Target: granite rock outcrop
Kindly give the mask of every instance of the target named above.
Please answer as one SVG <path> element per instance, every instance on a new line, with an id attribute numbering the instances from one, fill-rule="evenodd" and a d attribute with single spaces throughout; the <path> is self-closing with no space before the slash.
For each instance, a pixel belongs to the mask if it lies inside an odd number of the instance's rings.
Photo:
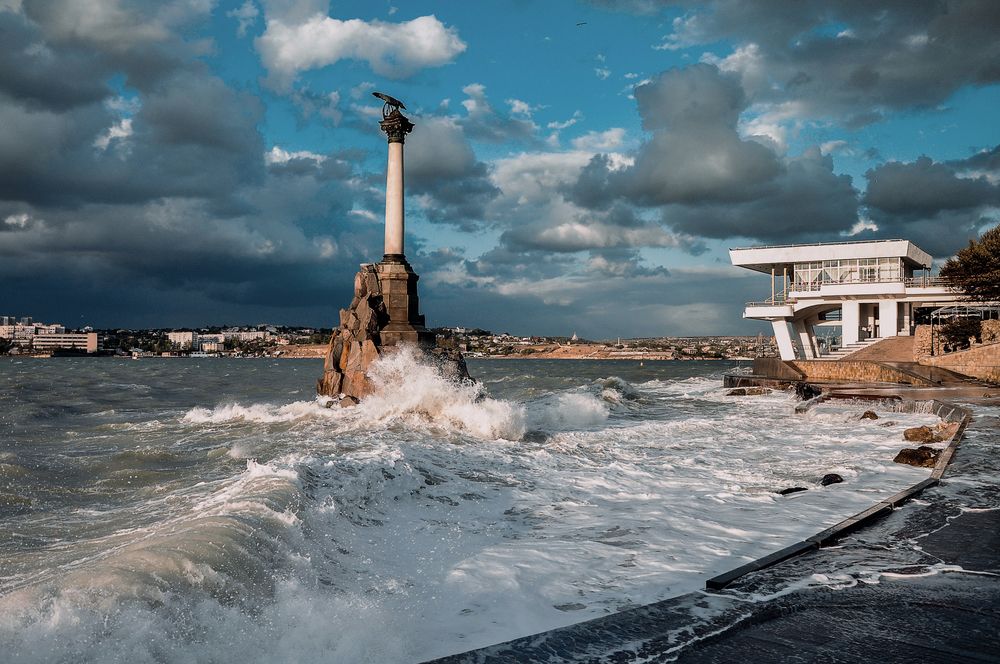
<path id="1" fill-rule="evenodd" d="M 353 298 L 347 309 L 340 310 L 340 324 L 333 332 L 325 356 L 323 376 L 317 381 L 317 392 L 321 395 L 332 397 L 342 406 L 353 405 L 372 393 L 374 386 L 367 372 L 374 362 L 403 343 L 414 343 L 423 351 L 428 361 L 436 366 L 444 377 L 454 381 L 471 380 L 464 358 L 458 350 L 435 347 L 433 336 L 418 323 L 407 337 L 399 333 L 390 317 L 393 293 L 384 291 L 384 279 L 399 279 L 382 274 L 381 264 L 363 264 L 355 277 Z"/>

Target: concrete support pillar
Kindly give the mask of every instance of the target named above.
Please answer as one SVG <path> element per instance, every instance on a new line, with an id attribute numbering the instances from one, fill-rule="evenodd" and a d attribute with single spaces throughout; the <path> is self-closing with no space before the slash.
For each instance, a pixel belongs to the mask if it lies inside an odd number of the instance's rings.
<path id="1" fill-rule="evenodd" d="M 783 319 L 772 321 L 774 335 L 781 359 L 784 360 L 792 360 L 796 359 L 796 353 L 788 327 L 787 321 Z"/>
<path id="2" fill-rule="evenodd" d="M 792 322 L 793 328 L 796 334 L 798 345 L 805 359 L 815 359 L 819 356 L 816 347 L 814 330 L 810 320 L 806 319 L 799 319 Z"/>
<path id="3" fill-rule="evenodd" d="M 912 332 L 912 303 L 900 303 L 901 314 L 901 321 L 899 335 L 902 336 L 911 336 Z"/>
<path id="4" fill-rule="evenodd" d="M 842 305 L 842 319 L 841 323 L 842 329 L 842 346 L 857 343 L 858 341 L 860 322 L 860 308 L 858 302 L 850 301 L 845 301 Z"/>
<path id="5" fill-rule="evenodd" d="M 882 338 L 897 336 L 898 326 L 898 303 L 894 300 L 883 300 L 878 303 L 879 333 Z"/>
<path id="6" fill-rule="evenodd" d="M 384 253 L 387 257 L 404 255 L 404 183 L 403 141 L 388 143 L 388 160 L 386 188 L 385 234 Z"/>

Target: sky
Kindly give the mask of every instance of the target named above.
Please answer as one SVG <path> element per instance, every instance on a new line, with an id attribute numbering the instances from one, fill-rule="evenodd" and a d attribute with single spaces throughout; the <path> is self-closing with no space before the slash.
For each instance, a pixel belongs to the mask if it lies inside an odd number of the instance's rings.
<path id="1" fill-rule="evenodd" d="M 406 256 L 420 277 L 421 308 L 431 326 L 474 326 L 517 334 L 578 335 L 589 338 L 767 333 L 765 323 L 741 320 L 742 304 L 769 294 L 767 278 L 729 265 L 728 247 L 886 238 L 908 238 L 942 261 L 1000 220 L 1000 8 L 996 0 L 835 0 L 686 2 L 651 0 L 478 0 L 470 2 L 275 0 L 0 0 L 0 315 L 25 315 L 74 327 L 168 327 L 262 323 L 331 326 L 349 300 L 357 266 L 382 255 L 386 147 L 375 90 L 403 99 L 415 128 L 406 141 Z"/>

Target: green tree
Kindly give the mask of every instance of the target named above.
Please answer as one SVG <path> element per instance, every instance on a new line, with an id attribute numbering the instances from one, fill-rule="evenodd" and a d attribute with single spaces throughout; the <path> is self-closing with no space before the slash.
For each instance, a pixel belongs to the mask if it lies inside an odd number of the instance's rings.
<path id="1" fill-rule="evenodd" d="M 983 302 L 1000 301 L 1000 225 L 986 232 L 977 240 L 970 241 L 969 246 L 959 251 L 955 257 L 948 259 L 940 271 L 940 275 L 949 280 L 952 286 L 961 291 L 971 300 Z"/>

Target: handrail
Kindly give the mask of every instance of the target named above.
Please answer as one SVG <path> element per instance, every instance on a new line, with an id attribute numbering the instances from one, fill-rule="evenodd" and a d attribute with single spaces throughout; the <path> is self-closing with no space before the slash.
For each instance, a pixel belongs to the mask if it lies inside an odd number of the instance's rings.
<path id="1" fill-rule="evenodd" d="M 819 291 L 826 287 L 852 285 L 899 283 L 907 287 L 933 287 L 950 286 L 952 282 L 946 278 L 938 276 L 929 277 L 912 277 L 903 279 L 898 277 L 888 278 L 859 279 L 844 281 L 819 281 L 807 283 L 794 283 L 788 289 L 792 292 L 812 292 Z"/>
<path id="2" fill-rule="evenodd" d="M 861 244 L 882 243 L 907 241 L 902 239 L 880 239 L 876 240 L 845 241 L 835 242 L 810 243 L 796 244 L 766 245 L 761 245 L 746 247 L 740 247 L 730 248 L 731 251 L 753 249 L 766 249 L 817 246 L 829 246 L 844 245 Z"/>

